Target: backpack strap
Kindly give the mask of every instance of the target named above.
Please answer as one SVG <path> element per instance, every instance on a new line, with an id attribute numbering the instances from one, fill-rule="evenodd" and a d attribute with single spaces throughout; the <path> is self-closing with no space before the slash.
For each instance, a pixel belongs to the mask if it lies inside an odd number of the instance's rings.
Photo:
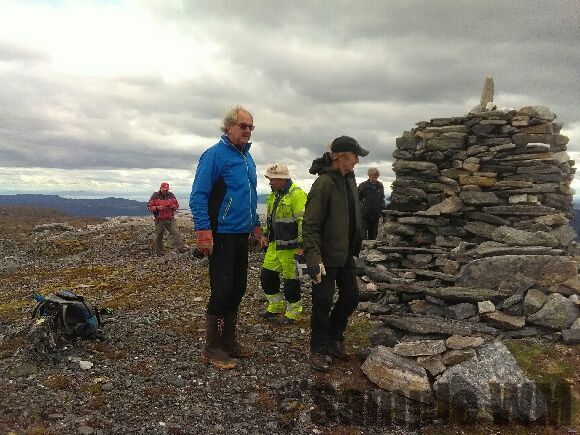
<path id="1" fill-rule="evenodd" d="M 70 304 L 61 304 L 62 309 L 58 310 L 59 314 L 59 320 L 61 324 L 64 328 L 67 334 L 71 335 L 74 334 L 74 330 L 71 330 L 68 325 L 66 321 L 66 313 L 68 308 Z"/>
<path id="2" fill-rule="evenodd" d="M 48 302 L 45 300 L 36 305 L 32 313 L 31 318 L 34 319 L 44 306 Z"/>

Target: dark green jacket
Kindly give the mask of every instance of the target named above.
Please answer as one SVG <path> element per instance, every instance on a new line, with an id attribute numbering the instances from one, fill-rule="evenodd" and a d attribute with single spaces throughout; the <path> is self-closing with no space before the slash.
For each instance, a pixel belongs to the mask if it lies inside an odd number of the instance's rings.
<path id="1" fill-rule="evenodd" d="M 362 240 L 360 229 L 361 217 L 359 201 L 354 173 L 350 173 L 344 176 L 338 171 L 331 168 L 329 156 L 326 155 L 314 161 L 310 172 L 319 174 L 308 194 L 302 228 L 303 245 L 307 266 L 314 266 L 322 263 L 326 267 L 344 267 L 351 256 L 358 256 Z M 355 210 L 354 237 L 351 243 L 351 252 L 349 252 L 349 217 L 347 191 L 347 183 L 353 196 Z"/>

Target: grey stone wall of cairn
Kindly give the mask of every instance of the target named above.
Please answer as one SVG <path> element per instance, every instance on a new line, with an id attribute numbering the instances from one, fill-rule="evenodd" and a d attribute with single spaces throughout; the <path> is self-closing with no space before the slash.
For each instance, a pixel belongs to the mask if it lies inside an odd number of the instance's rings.
<path id="1" fill-rule="evenodd" d="M 537 337 L 572 344 L 580 344 L 578 258 L 574 232 L 569 223 L 573 210 L 571 182 L 576 170 L 567 150 L 568 138 L 560 133 L 562 125 L 555 122 L 556 116 L 547 106 L 529 106 L 516 110 L 498 110 L 493 101 L 493 79 L 487 78 L 480 104 L 467 115 L 423 121 L 397 139 L 393 167 L 395 174 L 389 206 L 377 240 L 364 242 L 359 262 L 361 279 L 359 308 L 371 321 L 370 341 L 373 346 L 361 369 L 377 385 L 431 409 L 434 402 L 465 408 L 476 419 L 493 419 L 499 408 L 508 418 L 530 422 L 545 418 L 549 400 L 523 372 L 503 342 L 503 338 Z M 512 399 L 496 403 L 499 390 L 517 392 L 518 406 Z M 462 398 L 468 393 L 473 399 L 467 404 Z"/>
<path id="2" fill-rule="evenodd" d="M 555 122 L 556 116 L 547 106 L 529 106 L 516 110 L 498 110 L 492 102 L 485 107 L 460 117 L 438 118 L 421 122 L 397 139 L 393 167 L 396 177 L 378 240 L 364 242 L 361 257 L 366 287 L 362 289 L 363 308 L 378 317 L 395 332 L 416 334 L 425 332 L 415 325 L 418 316 L 435 316 L 441 320 L 468 322 L 450 334 L 469 335 L 478 328 L 490 336 L 504 335 L 515 337 L 538 335 L 573 343 L 579 341 L 578 299 L 579 287 L 575 234 L 569 223 L 573 209 L 571 184 L 576 168 L 567 151 L 568 138 L 560 133 L 562 125 Z M 392 334 L 389 342 L 378 340 L 376 344 L 395 344 Z M 425 334 L 437 333 L 426 327 Z"/>

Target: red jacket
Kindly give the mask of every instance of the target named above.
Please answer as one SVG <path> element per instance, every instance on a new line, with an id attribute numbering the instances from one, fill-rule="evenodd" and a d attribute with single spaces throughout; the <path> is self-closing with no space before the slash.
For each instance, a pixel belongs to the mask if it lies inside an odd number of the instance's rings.
<path id="1" fill-rule="evenodd" d="M 155 219 L 165 220 L 169 220 L 173 219 L 175 210 L 179 209 L 179 205 L 177 200 L 173 193 L 170 192 L 164 193 L 162 191 L 158 191 L 153 193 L 148 203 L 148 208 L 154 215 Z M 158 210 L 157 207 L 165 207 Z"/>

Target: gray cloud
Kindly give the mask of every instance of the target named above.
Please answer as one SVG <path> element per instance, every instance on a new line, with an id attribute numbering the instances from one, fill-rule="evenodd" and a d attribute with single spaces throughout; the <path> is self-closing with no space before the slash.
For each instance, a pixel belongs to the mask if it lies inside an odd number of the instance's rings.
<path id="1" fill-rule="evenodd" d="M 162 167 L 189 170 L 205 148 L 217 140 L 221 115 L 227 106 L 241 102 L 254 112 L 256 126 L 254 154 L 260 166 L 275 160 L 287 160 L 296 166 L 296 172 L 306 179 L 311 159 L 321 153 L 325 144 L 340 134 L 350 134 L 371 150 L 370 160 L 385 166 L 390 165 L 395 138 L 421 120 L 435 117 L 464 115 L 478 100 L 483 79 L 490 74 L 496 79 L 496 102 L 503 106 L 541 104 L 550 106 L 566 125 L 580 124 L 580 108 L 575 100 L 580 91 L 577 73 L 580 68 L 580 9 L 574 1 L 545 2 L 415 1 L 395 2 L 363 1 L 303 2 L 281 8 L 280 3 L 257 1 L 232 2 L 210 0 L 181 3 L 152 2 L 149 9 L 161 20 L 202 41 L 210 42 L 217 50 L 213 58 L 216 73 L 197 74 L 187 79 L 171 82 L 156 74 L 141 72 L 117 77 L 79 76 L 50 73 L 50 57 L 38 49 L 33 49 L 0 39 L 0 167 L 36 167 L 74 169 L 145 169 Z M 577 143 L 569 144 L 571 151 L 580 151 Z M 382 173 L 393 174 L 388 166 Z M 11 66 L 2 70 L 2 62 Z M 196 53 L 182 53 L 185 58 Z"/>

